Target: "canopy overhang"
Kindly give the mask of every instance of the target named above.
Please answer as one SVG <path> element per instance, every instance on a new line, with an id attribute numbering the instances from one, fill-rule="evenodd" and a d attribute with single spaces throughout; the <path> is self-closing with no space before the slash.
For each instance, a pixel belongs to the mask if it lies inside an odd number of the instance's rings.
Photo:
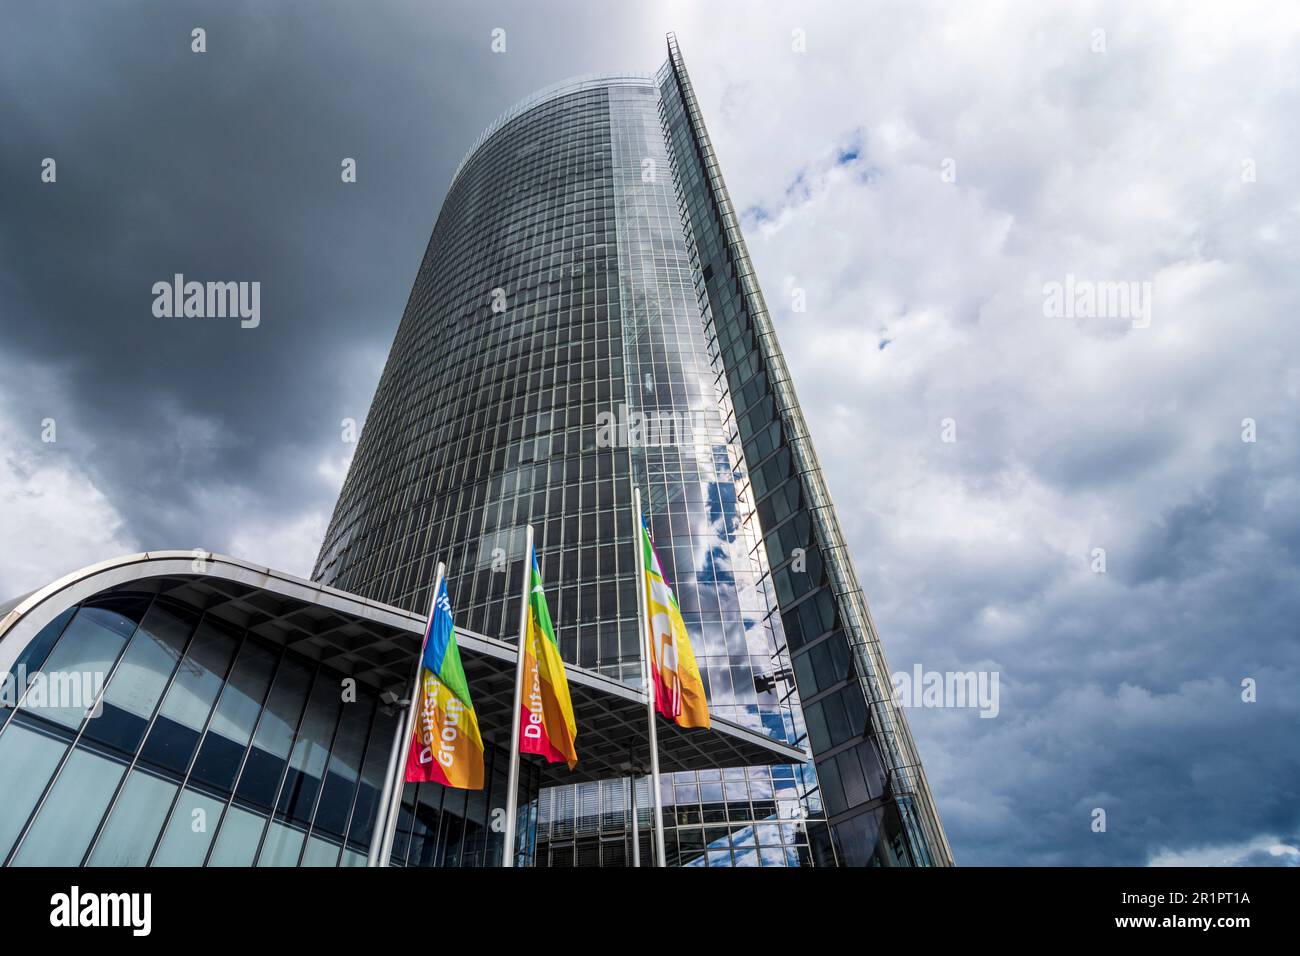
<path id="1" fill-rule="evenodd" d="M 377 690 L 407 695 L 426 620 L 420 615 L 235 558 L 198 551 L 162 551 L 130 555 L 87 567 L 17 600 L 0 606 L 0 673 L 9 670 L 20 652 L 42 627 L 69 607 L 106 592 L 128 590 L 161 594 L 278 643 Z M 577 723 L 580 763 L 572 774 L 564 765 L 545 765 L 543 785 L 588 781 L 648 772 L 647 697 L 640 690 L 593 671 L 569 665 L 567 670 Z M 661 772 L 805 762 L 804 751 L 713 715 L 711 729 L 684 730 L 661 719 L 657 722 Z M 458 643 L 484 738 L 503 746 L 509 746 L 516 654 L 513 644 L 457 628 Z"/>

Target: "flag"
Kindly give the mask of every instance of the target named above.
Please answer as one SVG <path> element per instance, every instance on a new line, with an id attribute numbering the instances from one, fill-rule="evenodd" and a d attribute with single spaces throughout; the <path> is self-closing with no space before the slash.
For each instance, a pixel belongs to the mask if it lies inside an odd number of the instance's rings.
<path id="1" fill-rule="evenodd" d="M 527 624 L 524 648 L 524 689 L 521 708 L 520 752 L 544 755 L 549 762 L 566 762 L 571 771 L 578 760 L 575 746 L 576 724 L 565 671 L 544 593 L 535 548 L 529 556 L 530 574 Z"/>
<path id="2" fill-rule="evenodd" d="M 710 719 L 702 681 L 683 619 L 676 599 L 663 573 L 653 549 L 647 524 L 643 515 L 641 524 L 647 606 L 651 632 L 651 669 L 658 713 L 684 727 L 710 727 Z"/>
<path id="3" fill-rule="evenodd" d="M 409 745 L 405 776 L 406 782 L 434 782 L 458 789 L 482 790 L 484 778 L 484 749 L 457 645 L 445 579 L 440 582 L 425 637 L 412 738 Z"/>

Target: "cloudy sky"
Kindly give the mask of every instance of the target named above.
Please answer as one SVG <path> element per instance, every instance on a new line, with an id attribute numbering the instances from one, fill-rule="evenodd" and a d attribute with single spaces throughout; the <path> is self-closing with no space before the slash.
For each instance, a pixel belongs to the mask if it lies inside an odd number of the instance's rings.
<path id="1" fill-rule="evenodd" d="M 657 68 L 666 30 L 677 31 L 894 670 L 997 671 L 1001 712 L 914 708 L 910 718 L 959 864 L 1300 864 L 1300 333 L 1300 189 L 1300 16 L 1277 3 L 839 4 L 299 3 L 220 5 L 82 2 L 4 7 L 0 67 L 0 599 L 101 558 L 142 549 L 204 547 L 307 574 L 348 462 L 339 422 L 363 418 L 453 168 L 484 125 L 518 98 L 572 74 Z M 261 281 L 261 326 L 153 318 L 151 285 L 174 274 Z M 1064 317 L 1046 307 L 1051 284 L 1134 283 L 1141 311 Z M 357 159 L 358 183 L 340 184 L 341 158 Z M 192 54 L 190 30 L 206 27 L 208 52 Z M 56 159 L 57 182 L 40 182 L 44 158 Z M 506 52 L 491 52 L 492 29 L 505 29 Z M 1091 832 L 1095 808 L 1106 810 L 1106 833 Z"/>

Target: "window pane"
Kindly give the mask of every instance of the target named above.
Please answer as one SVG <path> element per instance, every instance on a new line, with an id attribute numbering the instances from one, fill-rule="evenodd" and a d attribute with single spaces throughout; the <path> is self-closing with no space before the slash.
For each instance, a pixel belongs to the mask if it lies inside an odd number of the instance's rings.
<path id="1" fill-rule="evenodd" d="M 127 639 L 136 627 L 133 619 L 110 608 L 82 607 L 40 671 L 44 693 L 38 694 L 34 683 L 23 702 L 23 708 L 70 728 L 78 727 L 96 692 L 101 686 Z"/>
<path id="2" fill-rule="evenodd" d="M 345 705 L 330 759 L 329 765 L 312 829 L 322 830 L 341 837 L 344 833 L 356 790 L 362 755 L 371 724 L 374 700 L 363 696 L 357 702 Z"/>
<path id="3" fill-rule="evenodd" d="M 439 823 L 441 816 L 440 809 L 445 788 L 436 784 L 419 785 L 415 810 L 414 828 L 412 846 L 407 855 L 408 865 L 415 866 L 435 866 L 437 860 Z"/>
<path id="4" fill-rule="evenodd" d="M 852 818 L 835 827 L 837 842 L 843 856 L 842 862 L 844 866 L 859 867 L 878 865 L 883 862 L 877 846 L 879 839 L 879 828 L 878 811 L 871 811 Z"/>
<path id="5" fill-rule="evenodd" d="M 337 865 L 340 848 L 339 844 L 324 839 L 314 834 L 308 841 L 301 865 L 305 867 L 333 867 Z"/>
<path id="6" fill-rule="evenodd" d="M 265 816 L 231 805 L 222 821 L 216 844 L 208 865 L 246 867 L 252 864 L 266 821 Z"/>
<path id="7" fill-rule="evenodd" d="M 237 793 L 240 798 L 269 808 L 276 796 L 299 719 L 302 713 L 310 684 L 311 671 L 295 659 L 285 657 L 282 661 L 265 708 L 260 719 L 248 758 L 240 777 Z"/>
<path id="8" fill-rule="evenodd" d="M 15 866 L 78 866 L 126 767 L 121 763 L 79 747 L 70 756 L 13 861 Z"/>
<path id="9" fill-rule="evenodd" d="M 848 807 L 839 775 L 838 766 L 836 759 L 828 759 L 818 763 L 816 769 L 828 815 L 832 816 L 844 812 Z"/>
<path id="10" fill-rule="evenodd" d="M 277 821 L 271 825 L 257 863 L 258 867 L 289 867 L 296 866 L 305 835 L 305 831 Z"/>
<path id="11" fill-rule="evenodd" d="M 289 770 L 277 802 L 277 809 L 279 813 L 306 824 L 311 818 L 338 721 L 342 690 L 339 679 L 321 670 L 317 676 L 308 706 L 297 735 L 289 762 Z"/>
<path id="12" fill-rule="evenodd" d="M 4 860 L 42 793 L 67 747 L 67 743 L 44 734 L 35 732 L 15 721 L 0 737 L 0 864 Z"/>
<path id="13" fill-rule="evenodd" d="M 142 739 L 154 710 L 181 656 L 197 618 L 193 613 L 174 608 L 158 600 L 154 603 L 132 638 L 104 693 L 102 713 L 89 721 L 85 735 L 129 753 L 134 753 Z"/>
<path id="14" fill-rule="evenodd" d="M 820 753 L 830 748 L 831 742 L 824 714 L 822 701 L 806 706 L 804 710 L 804 717 L 810 745 L 814 753 Z"/>
<path id="15" fill-rule="evenodd" d="M 237 636 L 209 618 L 201 624 L 188 649 L 141 752 L 141 758 L 181 773 L 187 768 L 213 704 L 221 690 L 223 680 L 237 645 Z"/>
<path id="16" fill-rule="evenodd" d="M 91 854 L 89 866 L 142 866 L 146 864 L 173 798 L 178 788 L 176 784 L 137 769 L 131 773 Z"/>
<path id="17" fill-rule="evenodd" d="M 869 799 L 869 794 L 855 750 L 851 749 L 838 755 L 836 759 L 836 763 L 848 806 L 853 807 Z"/>
<path id="18" fill-rule="evenodd" d="M 355 805 L 352 816 L 348 841 L 350 845 L 365 850 L 369 846 L 378 811 L 378 802 L 383 785 L 387 761 L 396 727 L 396 715 L 389 713 L 379 713 L 372 728 Z"/>
<path id="19" fill-rule="evenodd" d="M 192 777 L 225 791 L 231 789 L 262 705 L 276 662 L 275 654 L 259 643 L 250 640 L 245 642 L 240 652 L 230 678 L 224 687 L 210 726 L 192 770 Z"/>
<path id="20" fill-rule="evenodd" d="M 826 698 L 821 702 L 830 740 L 830 746 L 835 746 L 856 735 L 849 723 L 844 704 L 844 691 L 839 691 Z M 858 693 L 856 688 L 848 688 L 851 692 Z"/>
<path id="21" fill-rule="evenodd" d="M 164 836 L 153 862 L 152 866 L 199 866 L 203 865 L 214 830 L 220 818 L 224 803 L 204 794 L 187 788 L 183 790 L 173 811 Z"/>
<path id="22" fill-rule="evenodd" d="M 42 628 L 17 657 L 10 672 L 0 676 L 0 725 L 0 730 L 25 686 L 28 673 L 38 669 L 76 611 L 76 606 L 65 610 Z"/>

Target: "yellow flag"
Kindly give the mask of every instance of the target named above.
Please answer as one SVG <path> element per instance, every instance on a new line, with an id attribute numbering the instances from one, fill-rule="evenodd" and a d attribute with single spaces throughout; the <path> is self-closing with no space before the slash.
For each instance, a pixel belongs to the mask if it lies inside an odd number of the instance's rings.
<path id="1" fill-rule="evenodd" d="M 675 597 L 664 576 L 650 539 L 648 528 L 642 515 L 642 544 L 646 579 L 645 584 L 651 632 L 651 666 L 658 713 L 684 727 L 710 727 L 710 720 L 704 688 L 688 634 Z"/>

